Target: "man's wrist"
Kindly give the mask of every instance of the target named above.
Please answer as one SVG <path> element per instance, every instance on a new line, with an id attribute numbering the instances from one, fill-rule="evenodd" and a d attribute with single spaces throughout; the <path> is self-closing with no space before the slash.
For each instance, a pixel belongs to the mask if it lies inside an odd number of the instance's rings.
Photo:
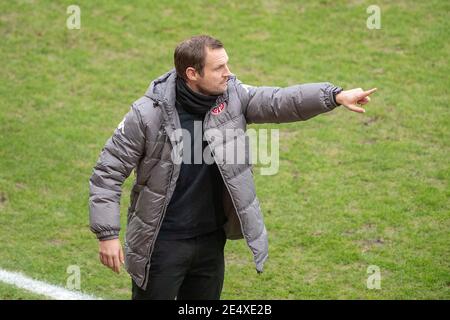
<path id="1" fill-rule="evenodd" d="M 333 89 L 333 94 L 332 94 L 335 105 L 339 106 L 342 105 L 342 98 L 341 100 L 342 95 L 341 93 L 343 90 L 343 88 L 339 87 L 337 87 Z"/>

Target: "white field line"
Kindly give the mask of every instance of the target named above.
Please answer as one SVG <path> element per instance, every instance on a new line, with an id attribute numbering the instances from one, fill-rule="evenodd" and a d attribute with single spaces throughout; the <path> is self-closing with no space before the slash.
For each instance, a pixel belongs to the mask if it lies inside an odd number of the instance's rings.
<path id="1" fill-rule="evenodd" d="M 34 293 L 42 295 L 58 300 L 99 300 L 94 296 L 90 295 L 79 292 L 69 290 L 59 286 L 49 284 L 45 282 L 32 279 L 27 277 L 20 273 L 7 271 L 0 268 L 0 281 Z"/>

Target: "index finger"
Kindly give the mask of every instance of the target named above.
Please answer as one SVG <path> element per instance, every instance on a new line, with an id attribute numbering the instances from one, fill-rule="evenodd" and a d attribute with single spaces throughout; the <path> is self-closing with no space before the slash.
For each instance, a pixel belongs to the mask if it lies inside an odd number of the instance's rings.
<path id="1" fill-rule="evenodd" d="M 365 91 L 362 93 L 361 94 L 361 98 L 363 98 L 367 96 L 368 96 L 378 90 L 376 89 L 378 88 L 372 88 L 372 89 Z"/>

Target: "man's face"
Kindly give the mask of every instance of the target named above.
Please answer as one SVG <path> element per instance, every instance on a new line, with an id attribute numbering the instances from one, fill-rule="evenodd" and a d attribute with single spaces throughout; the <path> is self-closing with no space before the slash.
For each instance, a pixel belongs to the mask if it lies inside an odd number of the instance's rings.
<path id="1" fill-rule="evenodd" d="M 203 71 L 203 76 L 200 76 L 197 72 L 197 79 L 194 84 L 201 93 L 207 95 L 219 95 L 224 93 L 227 89 L 227 83 L 228 79 L 231 74 L 227 64 L 228 62 L 228 56 L 224 48 L 216 49 L 212 49 L 206 48 L 207 54 L 206 53 L 205 65 Z"/>

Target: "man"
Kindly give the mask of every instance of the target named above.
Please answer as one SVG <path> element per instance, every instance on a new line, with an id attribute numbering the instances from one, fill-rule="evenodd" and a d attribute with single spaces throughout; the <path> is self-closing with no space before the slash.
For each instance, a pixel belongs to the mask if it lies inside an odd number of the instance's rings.
<path id="1" fill-rule="evenodd" d="M 98 236 L 100 261 L 118 273 L 123 262 L 132 279 L 132 299 L 220 299 L 224 277 L 224 246 L 227 239 L 245 239 L 253 254 L 257 271 L 261 273 L 268 254 L 267 234 L 254 186 L 252 168 L 247 147 L 243 150 L 245 161 L 238 163 L 223 160 L 222 155 L 233 151 L 234 145 L 223 139 L 232 129 L 236 134 L 235 141 L 245 141 L 245 127 L 251 123 L 278 123 L 305 120 L 343 105 L 354 112 L 365 112 L 358 104 L 363 105 L 369 102 L 369 95 L 377 89 L 364 91 L 360 88 L 346 91 L 329 83 L 304 84 L 285 88 L 265 87 L 253 87 L 242 84 L 229 70 L 227 53 L 220 41 L 208 36 L 195 36 L 177 45 L 174 56 L 175 69 L 153 81 L 144 96 L 132 104 L 131 109 L 104 147 L 90 179 L 90 228 Z M 131 203 L 128 211 L 125 244 L 125 259 L 119 239 L 121 186 L 134 168 L 136 172 L 136 179 L 131 195 Z M 210 156 L 213 161 L 195 159 L 199 153 Z M 194 150 L 193 154 L 183 155 L 185 150 Z"/>

